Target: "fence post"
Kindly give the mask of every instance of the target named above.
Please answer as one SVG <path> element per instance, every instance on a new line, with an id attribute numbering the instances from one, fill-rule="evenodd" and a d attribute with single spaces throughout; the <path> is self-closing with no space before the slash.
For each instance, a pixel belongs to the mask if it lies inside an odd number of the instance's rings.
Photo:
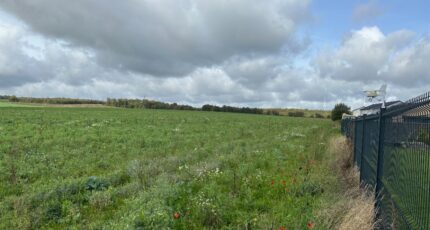
<path id="1" fill-rule="evenodd" d="M 360 183 L 363 184 L 363 165 L 364 153 L 364 149 L 365 143 L 364 145 L 365 137 L 365 128 L 366 118 L 366 114 L 364 114 L 362 120 L 363 118 L 362 125 L 362 132 L 361 141 L 361 145 L 360 168 Z"/>
<path id="2" fill-rule="evenodd" d="M 384 120 L 383 115 L 386 109 L 381 107 L 380 111 L 378 123 L 379 123 L 378 144 L 377 166 L 376 169 L 376 176 L 375 197 L 375 207 L 376 215 L 375 217 L 377 221 L 380 217 L 380 202 L 379 197 L 380 199 L 381 186 L 382 186 L 380 180 L 381 180 L 381 176 L 383 164 L 383 158 L 384 142 L 384 138 L 385 124 Z"/>
<path id="3" fill-rule="evenodd" d="M 357 153 L 356 149 L 357 151 L 356 145 L 357 147 L 357 140 L 358 134 L 357 136 L 358 131 L 357 126 L 357 122 L 356 117 L 353 122 L 354 126 L 354 134 L 353 139 L 354 137 L 353 146 L 353 152 L 354 156 L 353 154 L 354 160 L 353 158 L 354 164 L 354 165 L 358 167 L 357 157 Z"/>

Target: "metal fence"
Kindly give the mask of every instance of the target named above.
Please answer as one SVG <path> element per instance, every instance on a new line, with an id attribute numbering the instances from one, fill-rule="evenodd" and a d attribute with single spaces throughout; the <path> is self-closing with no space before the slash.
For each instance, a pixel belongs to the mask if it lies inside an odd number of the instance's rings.
<path id="1" fill-rule="evenodd" d="M 430 229 L 430 92 L 402 103 L 390 106 L 376 114 L 346 119 L 342 120 L 342 133 L 352 141 L 354 153 L 354 162 L 360 170 L 360 179 L 362 183 L 367 185 L 376 192 L 376 200 L 377 216 L 380 221 L 379 229 Z"/>

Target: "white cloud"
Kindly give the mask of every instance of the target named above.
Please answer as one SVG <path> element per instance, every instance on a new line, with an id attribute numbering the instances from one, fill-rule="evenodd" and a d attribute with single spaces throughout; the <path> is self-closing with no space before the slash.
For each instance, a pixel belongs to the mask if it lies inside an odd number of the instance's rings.
<path id="1" fill-rule="evenodd" d="M 386 35 L 382 33 L 378 27 L 365 27 L 359 30 L 354 31 L 346 38 L 338 48 L 323 53 L 318 56 L 316 63 L 322 77 L 348 81 L 355 81 L 367 83 L 378 82 L 386 82 L 402 86 L 412 77 L 406 72 L 411 71 L 418 71 L 421 77 L 426 69 L 420 64 L 421 69 L 411 64 L 407 65 L 401 72 L 398 66 L 402 64 L 400 60 L 407 61 L 405 56 L 412 57 L 418 61 L 423 58 L 422 55 L 426 55 L 428 52 L 425 48 L 429 41 L 423 40 L 420 42 L 416 42 L 414 33 L 404 30 L 397 31 Z"/>

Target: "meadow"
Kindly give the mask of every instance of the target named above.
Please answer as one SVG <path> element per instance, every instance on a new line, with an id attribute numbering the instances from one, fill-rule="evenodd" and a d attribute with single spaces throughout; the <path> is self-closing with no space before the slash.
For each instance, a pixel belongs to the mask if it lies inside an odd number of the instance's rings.
<path id="1" fill-rule="evenodd" d="M 336 175 L 330 167 L 326 149 L 329 138 L 338 134 L 339 126 L 328 119 L 296 118 L 275 116 L 189 111 L 96 108 L 76 108 L 14 107 L 4 106 L 0 110 L 0 229 L 233 229 L 326 229 L 321 211 L 326 203 L 333 199 L 339 186 Z"/>
<path id="2" fill-rule="evenodd" d="M 26 105 L 22 104 L 12 103 L 5 99 L 0 99 L 0 108 L 5 107 L 33 107 L 30 105 Z"/>

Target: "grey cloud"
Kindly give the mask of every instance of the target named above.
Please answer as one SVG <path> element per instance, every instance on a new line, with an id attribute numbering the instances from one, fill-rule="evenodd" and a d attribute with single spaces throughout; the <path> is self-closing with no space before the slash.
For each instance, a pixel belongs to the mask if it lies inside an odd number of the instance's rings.
<path id="1" fill-rule="evenodd" d="M 24 36 L 21 30 L 8 27 L 0 24 L 0 88 L 4 88 L 11 87 L 30 82 L 34 82 L 45 79 L 48 75 L 48 70 L 44 64 L 35 59 L 24 54 L 22 48 L 23 48 L 20 39 Z"/>
<path id="2" fill-rule="evenodd" d="M 189 73 L 198 67 L 218 64 L 235 55 L 257 54 L 264 55 L 279 51 L 281 48 L 295 50 L 300 43 L 295 42 L 294 33 L 296 26 L 307 20 L 309 1 L 293 0 L 286 1 L 274 0 L 267 1 L 251 0 L 239 0 L 230 2 L 206 0 L 179 0 L 139 1 L 131 0 L 106 2 L 98 0 L 80 0 L 76 1 L 42 0 L 36 2 L 32 0 L 15 1 L 11 0 L 0 1 L 0 7 L 16 15 L 36 31 L 48 36 L 68 41 L 72 45 L 90 48 L 95 50 L 99 62 L 107 67 L 127 71 L 131 71 L 158 76 L 177 76 Z"/>
<path id="3" fill-rule="evenodd" d="M 265 84 L 275 79 L 277 75 L 281 72 L 280 67 L 283 63 L 284 59 L 277 56 L 267 56 L 263 57 L 251 58 L 235 57 L 230 59 L 223 64 L 223 68 L 229 76 L 233 76 L 239 83 L 249 88 L 254 89 L 259 89 Z"/>

